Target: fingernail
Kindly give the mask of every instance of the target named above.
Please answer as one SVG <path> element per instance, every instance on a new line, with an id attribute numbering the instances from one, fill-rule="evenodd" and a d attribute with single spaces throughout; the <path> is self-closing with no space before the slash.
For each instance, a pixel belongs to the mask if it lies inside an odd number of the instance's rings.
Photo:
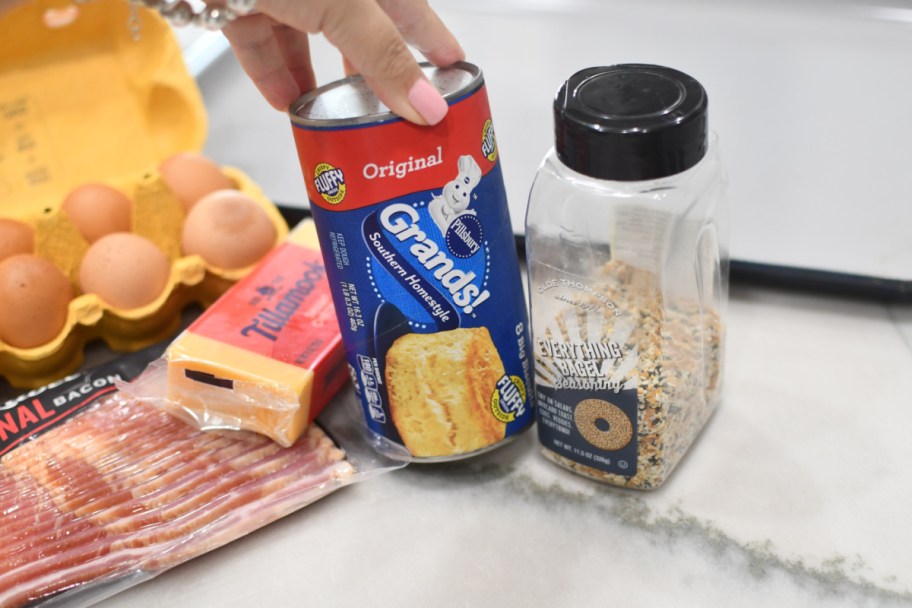
<path id="1" fill-rule="evenodd" d="M 434 86 L 430 82 L 420 77 L 413 85 L 407 96 L 408 101 L 412 107 L 430 126 L 438 123 L 443 119 L 447 112 L 448 106 L 446 102 Z"/>

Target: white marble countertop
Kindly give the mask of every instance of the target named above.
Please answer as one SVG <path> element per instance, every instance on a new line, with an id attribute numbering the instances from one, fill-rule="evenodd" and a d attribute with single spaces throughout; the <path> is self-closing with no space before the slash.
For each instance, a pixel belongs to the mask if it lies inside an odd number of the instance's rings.
<path id="1" fill-rule="evenodd" d="M 614 489 L 570 474 L 539 456 L 534 429 L 507 446 L 475 459 L 444 465 L 412 465 L 344 489 L 257 532 L 107 600 L 104 608 L 230 606 L 579 606 L 620 601 L 629 606 L 912 606 L 912 488 L 910 428 L 912 424 L 912 308 L 751 288 L 737 288 L 732 291 L 725 392 L 719 409 L 670 480 L 656 492 Z"/>
<path id="2" fill-rule="evenodd" d="M 584 606 L 872 606 L 912 606 L 912 306 L 735 285 L 731 293 L 724 392 L 721 406 L 665 486 L 651 493 L 613 488 L 575 476 L 547 462 L 537 451 L 535 429 L 505 447 L 473 459 L 451 464 L 410 466 L 348 487 L 256 532 L 103 601 L 103 608 L 291 607 Z M 303 189 L 286 116 L 268 109 L 231 61 L 219 61 L 200 80 L 211 123 L 206 153 L 218 161 L 245 169 L 278 203 L 302 203 Z M 643 3 L 645 15 L 628 14 L 611 32 L 612 49 L 603 60 L 661 60 L 660 37 L 636 37 L 634 27 L 671 2 Z M 499 139 L 516 163 L 507 172 L 508 190 L 523 193 L 548 140 L 549 122 L 536 121 L 534 146 L 498 126 Z M 762 36 L 755 28 L 747 47 L 779 50 L 768 77 L 795 58 L 795 87 L 820 74 L 812 69 L 817 56 L 801 44 Z M 458 14 L 454 2 L 440 1 L 461 39 L 477 26 L 476 41 L 507 29 L 509 14 L 481 9 L 482 17 Z M 869 23 L 859 45 L 903 62 L 910 52 L 908 24 L 887 26 L 881 38 Z M 757 203 L 741 217 L 739 242 L 763 247 L 768 240 Z M 470 51 L 485 66 L 493 89 L 512 82 L 491 57 L 500 47 L 476 43 Z M 341 63 L 321 44 L 313 46 L 321 83 L 341 74 Z M 560 59 L 549 67 L 566 76 L 559 44 L 541 31 L 543 45 L 534 49 Z M 849 40 L 841 17 L 832 17 L 819 41 Z M 745 193 L 780 169 L 772 165 L 734 185 Z M 735 70 L 733 58 L 720 55 L 710 78 L 722 83 L 725 69 Z M 687 45 L 678 56 L 688 65 L 698 65 L 705 53 Z M 813 225 L 815 213 L 805 210 L 789 218 L 791 227 Z M 526 82 L 537 96 L 552 94 L 553 82 Z M 704 30 L 733 16 L 723 11 L 708 21 L 691 20 Z M 905 238 L 889 260 L 907 260 L 910 240 Z M 580 46 L 601 30 L 591 22 L 574 44 Z M 752 143 L 729 138 L 733 160 Z M 796 30 L 813 22 L 806 15 L 779 25 Z M 527 0 L 548 15 L 557 2 Z M 805 229 L 808 251 L 821 244 Z M 889 9 L 912 22 L 908 7 Z M 530 64 L 519 65 L 513 75 L 529 75 Z M 899 223 L 880 221 L 895 237 Z M 511 195 L 512 204 L 523 208 L 522 195 Z M 909 95 L 891 100 L 908 108 Z M 908 212 L 908 198 L 892 201 Z M 578 8 L 588 0 L 574 0 L 566 5 Z M 848 57 L 836 54 L 831 69 Z M 353 398 L 348 387 L 337 399 Z M 864 230 L 878 227 L 865 217 Z M 822 143 L 835 154 L 844 148 Z"/>
<path id="3" fill-rule="evenodd" d="M 104 601 L 104 608 L 230 606 L 584 606 L 598 603 L 631 606 L 912 606 L 912 440 L 912 307 L 735 285 L 731 295 L 725 389 L 720 408 L 664 488 L 648 493 L 607 487 L 573 475 L 545 461 L 537 452 L 535 429 L 505 447 L 475 459 L 444 465 L 415 465 L 351 486 L 248 536 Z M 300 203 L 304 193 L 285 116 L 268 110 L 230 61 L 214 65 L 200 81 L 210 114 L 210 138 L 205 152 L 221 162 L 246 169 L 279 203 Z M 318 43 L 313 54 L 322 67 L 321 82 L 342 72 Z M 498 129 L 505 150 L 521 146 Z M 253 132 L 260 133 L 258 145 L 245 145 Z M 452 20 L 465 33 L 467 18 Z"/>

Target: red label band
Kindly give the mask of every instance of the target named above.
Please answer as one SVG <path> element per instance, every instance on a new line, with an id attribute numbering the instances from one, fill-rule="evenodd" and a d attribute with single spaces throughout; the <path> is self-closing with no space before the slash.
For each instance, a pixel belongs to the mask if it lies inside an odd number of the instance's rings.
<path id="1" fill-rule="evenodd" d="M 321 208 L 332 211 L 344 211 L 364 207 L 412 193 L 431 189 L 452 180 L 452 171 L 460 155 L 471 154 L 484 176 L 494 167 L 497 160 L 496 140 L 490 118 L 486 90 L 483 85 L 466 97 L 452 104 L 445 119 L 434 127 L 418 126 L 403 120 L 380 124 L 322 129 L 294 125 L 293 133 L 310 201 Z"/>

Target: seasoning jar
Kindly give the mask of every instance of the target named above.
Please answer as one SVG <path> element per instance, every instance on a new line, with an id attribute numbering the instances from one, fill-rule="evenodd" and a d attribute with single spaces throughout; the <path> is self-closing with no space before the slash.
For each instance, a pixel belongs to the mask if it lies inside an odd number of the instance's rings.
<path id="1" fill-rule="evenodd" d="M 707 129 L 707 93 L 697 80 L 679 71 L 655 65 L 625 64 L 581 70 L 561 87 L 554 102 L 555 144 L 541 164 L 531 191 L 526 220 L 526 257 L 528 266 L 539 438 L 545 457 L 582 475 L 612 484 L 642 489 L 656 488 L 665 481 L 716 408 L 721 387 L 728 277 L 725 182 L 715 134 Z"/>

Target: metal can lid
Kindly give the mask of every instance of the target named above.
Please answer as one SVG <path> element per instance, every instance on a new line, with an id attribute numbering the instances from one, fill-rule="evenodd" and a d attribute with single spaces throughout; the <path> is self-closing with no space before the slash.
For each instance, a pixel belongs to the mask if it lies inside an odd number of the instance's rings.
<path id="1" fill-rule="evenodd" d="M 324 85 L 302 96 L 289 107 L 289 114 L 294 124 L 314 128 L 320 128 L 359 125 L 399 120 L 377 97 L 359 74 Z M 425 76 L 440 92 L 447 102 L 458 99 L 480 86 L 483 80 L 482 73 L 477 66 L 464 62 L 445 68 L 440 68 L 428 63 L 420 64 Z"/>

